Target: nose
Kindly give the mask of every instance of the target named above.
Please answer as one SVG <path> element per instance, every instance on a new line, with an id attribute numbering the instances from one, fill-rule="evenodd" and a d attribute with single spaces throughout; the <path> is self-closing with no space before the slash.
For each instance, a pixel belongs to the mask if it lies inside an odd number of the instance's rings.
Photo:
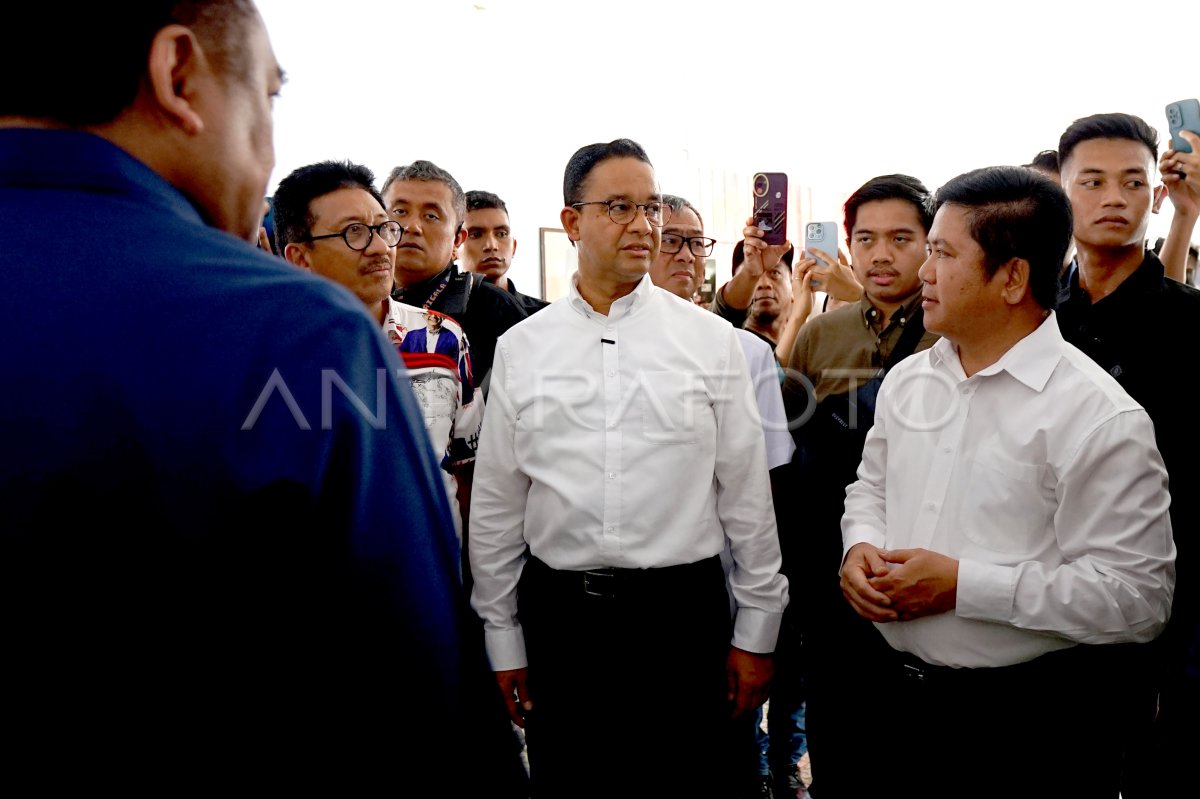
<path id="1" fill-rule="evenodd" d="M 498 248 L 498 241 L 494 234 L 489 234 L 484 238 L 483 245 L 484 252 L 495 252 Z"/>
<path id="2" fill-rule="evenodd" d="M 887 265 L 893 263 L 894 259 L 894 255 L 888 243 L 884 241 L 879 241 L 872 246 L 871 253 L 871 263 L 874 265 Z"/>
<path id="3" fill-rule="evenodd" d="M 685 243 L 685 245 L 681 247 L 678 253 L 674 254 L 673 259 L 683 263 L 694 263 L 696 259 L 695 255 L 690 251 L 690 247 Z"/>
<path id="4" fill-rule="evenodd" d="M 1107 207 L 1125 207 L 1126 204 L 1125 191 L 1124 187 L 1116 182 L 1110 181 L 1106 183 L 1103 200 L 1103 205 Z"/>
<path id="5" fill-rule="evenodd" d="M 933 284 L 937 282 L 934 278 L 934 270 L 931 265 L 933 256 L 931 252 L 919 268 L 917 273 L 917 277 L 925 283 Z"/>
<path id="6" fill-rule="evenodd" d="M 636 231 L 643 231 L 646 233 L 650 233 L 653 227 L 650 223 L 645 208 L 638 208 L 634 218 L 627 223 L 627 227 Z"/>
<path id="7" fill-rule="evenodd" d="M 394 245 L 390 246 L 386 243 L 381 235 L 376 231 L 372 231 L 372 236 L 364 253 L 376 255 L 385 254 L 392 249 Z"/>

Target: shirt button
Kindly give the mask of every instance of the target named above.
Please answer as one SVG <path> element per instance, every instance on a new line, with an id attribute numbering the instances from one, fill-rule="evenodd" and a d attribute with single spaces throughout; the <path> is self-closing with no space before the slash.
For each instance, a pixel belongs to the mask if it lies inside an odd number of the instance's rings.
<path id="1" fill-rule="evenodd" d="M 608 377 L 615 377 L 615 370 L 610 370 L 606 373 Z"/>
<path id="2" fill-rule="evenodd" d="M 937 511 L 937 504 L 933 502 L 927 502 L 925 505 L 926 510 L 931 511 Z"/>
<path id="3" fill-rule="evenodd" d="M 947 446 L 948 447 L 943 447 L 942 452 L 945 454 L 949 454 L 952 452 L 952 448 Z"/>
<path id="4" fill-rule="evenodd" d="M 609 472 L 607 477 L 611 480 L 615 479 L 616 476 L 614 472 Z"/>
<path id="5" fill-rule="evenodd" d="M 611 534 L 615 532 L 615 528 L 611 526 L 607 528 L 607 532 Z"/>

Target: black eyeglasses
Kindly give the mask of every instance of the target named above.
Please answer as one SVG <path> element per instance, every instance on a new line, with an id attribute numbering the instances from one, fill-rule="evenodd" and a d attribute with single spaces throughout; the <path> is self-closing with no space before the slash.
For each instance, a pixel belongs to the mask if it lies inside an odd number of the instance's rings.
<path id="1" fill-rule="evenodd" d="M 677 254 L 686 245 L 691 253 L 697 257 L 706 257 L 712 254 L 716 241 L 715 239 L 704 237 L 686 237 L 672 233 L 662 233 L 660 251 L 669 254 Z"/>
<path id="2" fill-rule="evenodd" d="M 626 200 L 617 200 L 595 201 L 572 203 L 571 207 L 576 208 L 593 204 L 605 205 L 610 219 L 617 224 L 627 224 L 634 219 L 639 208 L 644 211 L 647 221 L 655 227 L 661 227 L 671 218 L 672 208 L 660 201 L 654 201 L 644 204 L 636 204 Z"/>
<path id="3" fill-rule="evenodd" d="M 369 225 L 362 223 L 352 223 L 337 233 L 308 237 L 307 242 L 338 237 L 342 238 L 350 249 L 357 251 L 364 251 L 369 247 L 376 232 L 388 247 L 393 247 L 397 245 L 404 233 L 404 228 L 397 222 L 390 220 L 374 225 Z"/>

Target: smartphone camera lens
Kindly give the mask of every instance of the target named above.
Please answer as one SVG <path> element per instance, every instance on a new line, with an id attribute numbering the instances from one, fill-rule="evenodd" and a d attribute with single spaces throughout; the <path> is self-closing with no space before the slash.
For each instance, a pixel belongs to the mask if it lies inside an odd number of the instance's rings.
<path id="1" fill-rule="evenodd" d="M 754 179 L 753 188 L 755 195 L 761 197 L 766 195 L 769 189 L 769 182 L 766 176 L 762 174 L 757 174 Z"/>

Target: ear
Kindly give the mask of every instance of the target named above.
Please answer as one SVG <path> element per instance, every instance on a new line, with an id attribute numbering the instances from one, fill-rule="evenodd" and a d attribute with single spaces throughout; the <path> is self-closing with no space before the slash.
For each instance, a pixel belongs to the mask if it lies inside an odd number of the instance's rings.
<path id="1" fill-rule="evenodd" d="M 1002 296 L 1009 305 L 1019 305 L 1030 293 L 1030 264 L 1025 258 L 1013 258 L 1001 266 L 995 277 L 1003 277 L 1003 273 L 1007 273 L 1001 292 Z"/>
<path id="2" fill-rule="evenodd" d="M 1166 185 L 1160 184 L 1154 188 L 1153 199 L 1153 203 L 1151 209 L 1152 213 L 1157 214 L 1160 210 L 1162 204 L 1168 195 L 1168 191 Z"/>
<path id="3" fill-rule="evenodd" d="M 179 25 L 169 25 L 159 30 L 152 41 L 148 61 L 148 79 L 154 104 L 163 115 L 189 135 L 196 135 L 204 131 L 204 121 L 197 108 L 197 100 L 204 77 L 211 73 L 210 64 L 194 34 L 189 28 Z"/>
<path id="4" fill-rule="evenodd" d="M 290 263 L 307 271 L 312 271 L 312 266 L 308 256 L 309 254 L 307 247 L 294 242 L 286 245 L 283 252 L 284 258 Z"/>
<path id="5" fill-rule="evenodd" d="M 515 257 L 517 250 L 517 241 L 514 237 L 512 240 L 512 257 Z"/>
<path id="6" fill-rule="evenodd" d="M 455 234 L 454 243 L 454 254 L 456 258 L 458 254 L 458 248 L 464 243 L 467 236 L 467 232 L 464 225 L 460 224 Z"/>
<path id="7" fill-rule="evenodd" d="M 580 240 L 580 232 L 579 228 L 580 216 L 579 210 L 568 206 L 563 208 L 560 214 L 560 220 L 564 230 L 571 241 L 576 242 Z"/>

